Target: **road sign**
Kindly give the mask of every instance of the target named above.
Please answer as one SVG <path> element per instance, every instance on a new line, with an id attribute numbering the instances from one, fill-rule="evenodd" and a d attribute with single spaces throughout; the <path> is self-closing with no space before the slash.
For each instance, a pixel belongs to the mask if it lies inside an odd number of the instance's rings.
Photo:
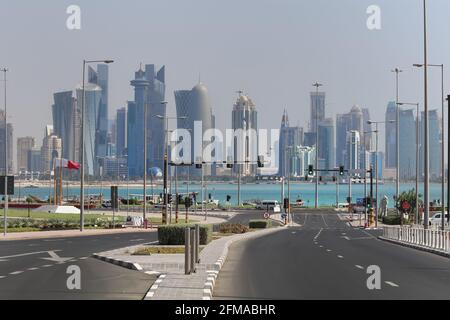
<path id="1" fill-rule="evenodd" d="M 7 179 L 7 184 L 8 182 L 7 189 L 7 194 L 10 195 L 14 195 L 14 176 L 8 176 Z M 0 194 L 3 195 L 5 194 L 5 189 L 4 191 L 5 183 L 5 176 L 0 176 Z"/>
<path id="2" fill-rule="evenodd" d="M 264 217 L 265 219 L 269 219 L 270 215 L 267 211 L 265 214 L 264 212 Z"/>

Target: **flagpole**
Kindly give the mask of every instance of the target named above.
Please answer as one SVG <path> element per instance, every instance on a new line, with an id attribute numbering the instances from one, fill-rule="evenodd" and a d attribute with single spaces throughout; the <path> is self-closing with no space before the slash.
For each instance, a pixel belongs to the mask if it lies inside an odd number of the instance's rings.
<path id="1" fill-rule="evenodd" d="M 53 199 L 54 201 L 53 202 L 56 207 L 56 177 L 55 162 L 55 158 L 53 161 L 53 169 L 54 177 L 53 175 L 54 179 L 54 199 Z"/>
<path id="2" fill-rule="evenodd" d="M 59 205 L 62 205 L 62 191 L 63 193 L 62 184 L 62 180 L 63 182 L 62 176 L 63 172 L 62 165 L 62 159 L 61 157 L 60 164 L 60 180 L 59 191 L 60 189 L 59 196 Z"/>

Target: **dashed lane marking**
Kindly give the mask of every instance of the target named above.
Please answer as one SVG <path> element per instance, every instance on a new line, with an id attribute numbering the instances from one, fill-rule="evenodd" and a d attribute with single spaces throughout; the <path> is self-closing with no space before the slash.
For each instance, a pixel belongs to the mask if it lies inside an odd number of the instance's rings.
<path id="1" fill-rule="evenodd" d="M 17 271 L 9 273 L 11 275 L 15 275 L 23 273 L 23 271 Z"/>
<path id="2" fill-rule="evenodd" d="M 393 287 L 400 287 L 398 285 L 394 283 L 389 281 L 385 281 L 385 283 Z"/>
<path id="3" fill-rule="evenodd" d="M 356 268 L 361 269 L 363 270 L 364 268 L 363 267 L 359 265 L 355 265 Z"/>
<path id="4" fill-rule="evenodd" d="M 36 267 L 31 267 L 33 268 L 29 268 L 26 270 L 31 271 L 37 270 L 40 268 Z"/>
<path id="5" fill-rule="evenodd" d="M 342 259 L 345 258 L 341 255 L 337 255 L 338 258 Z"/>

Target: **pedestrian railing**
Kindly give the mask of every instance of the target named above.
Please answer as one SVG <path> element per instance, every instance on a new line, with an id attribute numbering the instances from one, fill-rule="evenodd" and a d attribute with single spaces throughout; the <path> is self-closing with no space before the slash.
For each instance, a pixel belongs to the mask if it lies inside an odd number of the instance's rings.
<path id="1" fill-rule="evenodd" d="M 437 230 L 433 229 L 416 228 L 407 226 L 383 226 L 383 237 L 394 240 L 423 247 L 437 250 L 445 252 L 450 253 L 450 231 Z"/>

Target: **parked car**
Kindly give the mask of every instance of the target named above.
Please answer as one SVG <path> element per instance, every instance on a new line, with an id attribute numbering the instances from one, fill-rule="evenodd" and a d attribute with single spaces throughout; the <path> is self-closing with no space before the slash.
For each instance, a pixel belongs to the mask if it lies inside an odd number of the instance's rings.
<path id="1" fill-rule="evenodd" d="M 437 212 L 431 217 L 430 217 L 429 221 L 429 225 L 440 224 L 441 224 L 442 220 L 441 219 L 441 212 Z M 447 212 L 445 215 L 445 223 L 446 221 L 447 223 L 449 214 Z"/>

